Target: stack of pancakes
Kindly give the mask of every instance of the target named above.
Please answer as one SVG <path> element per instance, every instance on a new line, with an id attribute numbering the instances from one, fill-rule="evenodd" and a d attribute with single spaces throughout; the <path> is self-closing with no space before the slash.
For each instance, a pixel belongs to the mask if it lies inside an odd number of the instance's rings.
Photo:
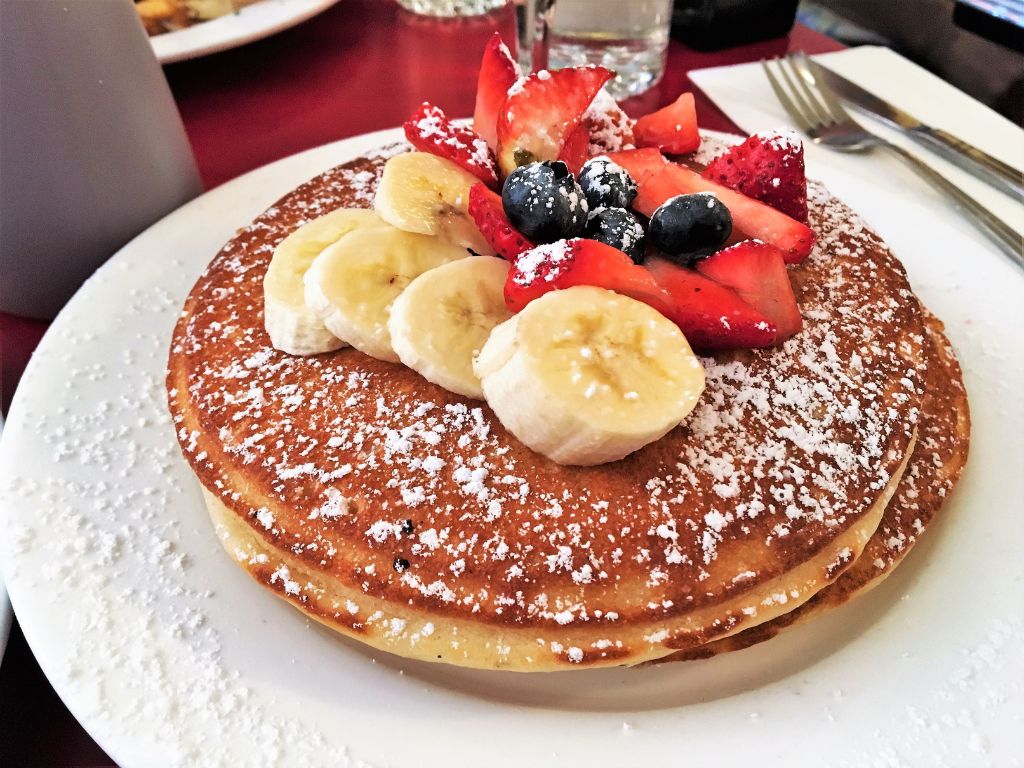
<path id="1" fill-rule="evenodd" d="M 168 371 L 169 402 L 184 453 L 203 486 L 208 507 L 226 550 L 252 577 L 304 612 L 342 634 L 401 656 L 481 668 L 538 671 L 696 658 L 748 646 L 873 587 L 899 563 L 947 498 L 966 460 L 970 418 L 960 370 L 939 322 L 920 306 L 898 261 L 852 211 L 813 182 L 809 187 L 810 223 L 819 239 L 811 258 L 790 272 L 806 327 L 781 347 L 706 357 L 707 388 L 698 407 L 678 429 L 622 461 L 595 467 L 562 467 L 532 452 L 507 433 L 485 404 L 450 394 L 405 368 L 346 349 L 314 357 L 293 357 L 273 349 L 263 327 L 262 280 L 276 244 L 303 223 L 338 207 L 369 207 L 384 161 L 393 148 L 336 168 L 291 192 L 224 247 L 190 293 L 174 333 Z"/>

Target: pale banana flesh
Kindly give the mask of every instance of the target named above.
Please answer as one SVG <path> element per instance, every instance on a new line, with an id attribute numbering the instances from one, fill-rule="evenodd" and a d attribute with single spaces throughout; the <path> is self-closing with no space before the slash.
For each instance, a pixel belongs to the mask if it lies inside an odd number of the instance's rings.
<path id="1" fill-rule="evenodd" d="M 393 303 L 388 324 L 392 346 L 402 363 L 432 382 L 450 391 L 470 398 L 483 399 L 481 384 L 473 369 L 473 357 L 483 346 L 494 327 L 512 316 L 504 301 L 503 291 L 510 264 L 503 259 L 490 256 L 474 256 L 431 269 L 413 280 Z"/>
<path id="2" fill-rule="evenodd" d="M 433 236 L 408 232 L 386 225 L 382 227 L 354 230 L 323 250 L 304 275 L 305 301 L 316 312 L 331 333 L 367 355 L 391 362 L 400 362 L 392 346 L 387 324 L 391 306 L 400 293 L 418 276 L 431 269 L 468 256 L 466 249 Z M 425 324 L 432 321 L 426 316 L 420 319 Z"/>
<path id="3" fill-rule="evenodd" d="M 496 327 L 473 364 L 487 402 L 504 426 L 528 447 L 562 465 L 593 465 L 618 460 L 666 434 L 692 411 L 705 385 L 704 369 L 677 326 L 646 304 L 598 287 L 580 286 L 550 292 L 530 303 L 522 312 Z"/>
<path id="4" fill-rule="evenodd" d="M 338 349 L 346 344 L 328 330 L 319 316 L 305 303 L 303 278 L 309 267 L 322 250 L 353 230 L 363 228 L 382 228 L 387 225 L 372 211 L 363 209 L 343 208 L 328 213 L 302 225 L 282 241 L 275 250 L 264 278 L 264 323 L 272 344 L 277 349 L 293 355 L 314 355 Z"/>
<path id="5" fill-rule="evenodd" d="M 437 236 L 455 244 L 471 249 L 478 254 L 494 255 L 494 251 L 480 233 L 468 211 L 470 188 L 480 180 L 449 160 L 428 153 L 410 152 L 394 156 L 386 162 L 375 196 L 375 210 L 382 219 L 404 231 Z"/>

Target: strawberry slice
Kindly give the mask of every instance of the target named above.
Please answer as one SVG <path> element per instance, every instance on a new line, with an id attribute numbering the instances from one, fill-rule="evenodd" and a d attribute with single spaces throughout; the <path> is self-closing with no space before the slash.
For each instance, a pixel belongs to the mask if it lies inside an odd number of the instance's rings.
<path id="1" fill-rule="evenodd" d="M 425 101 L 404 125 L 405 136 L 416 149 L 448 159 L 489 185 L 497 186 L 497 172 L 494 154 L 481 137 L 470 128 L 453 124 L 439 108 Z"/>
<path id="2" fill-rule="evenodd" d="M 775 324 L 778 333 L 776 344 L 801 331 L 802 320 L 782 254 L 776 247 L 758 241 L 748 240 L 720 251 L 696 263 L 696 269 L 703 275 L 735 291 L 741 299 L 759 311 Z"/>
<path id="3" fill-rule="evenodd" d="M 517 81 L 512 87 L 499 113 L 497 122 L 498 164 L 502 173 L 507 175 L 520 165 L 530 162 L 558 159 L 567 139 L 579 125 L 585 112 L 599 90 L 614 74 L 604 67 L 571 67 L 552 71 L 542 70 Z"/>
<path id="4" fill-rule="evenodd" d="M 482 184 L 474 184 L 470 190 L 468 211 L 484 238 L 497 254 L 513 262 L 518 255 L 535 247 L 535 244 L 526 238 L 513 227 L 505 214 L 501 197 Z"/>
<path id="5" fill-rule="evenodd" d="M 807 193 L 803 143 L 791 133 L 767 132 L 755 134 L 742 143 L 729 149 L 710 163 L 703 173 L 704 177 L 763 202 L 793 218 L 804 223 L 808 222 Z"/>
<path id="6" fill-rule="evenodd" d="M 693 348 L 703 352 L 723 350 L 767 347 L 775 344 L 777 333 L 776 325 L 763 314 L 745 302 L 733 291 L 693 271 L 676 265 L 664 259 L 656 258 L 648 261 L 646 267 L 657 282 L 671 297 L 674 307 L 671 317 L 678 325 Z"/>
<path id="7" fill-rule="evenodd" d="M 493 149 L 497 149 L 497 120 L 499 112 L 506 99 L 508 90 L 521 76 L 521 71 L 499 33 L 495 32 L 485 48 L 478 77 L 475 107 L 473 117 L 473 128 L 487 143 Z"/>
<path id="8" fill-rule="evenodd" d="M 589 158 L 590 134 L 587 125 L 582 122 L 573 132 L 569 134 L 561 150 L 558 159 L 566 163 L 571 173 L 578 175 L 581 167 Z"/>
<path id="9" fill-rule="evenodd" d="M 699 148 L 701 141 L 698 129 L 694 97 L 691 93 L 682 93 L 673 104 L 639 118 L 636 122 L 633 131 L 637 145 L 641 147 L 657 147 L 669 153 L 677 154 L 694 152 Z"/>
<path id="10" fill-rule="evenodd" d="M 648 210 L 652 212 L 671 195 L 662 197 L 662 185 L 655 181 L 669 162 L 658 148 L 643 148 L 607 153 L 607 157 L 627 170 L 638 186 L 638 193 L 632 205 L 633 209 L 640 212 Z"/>
<path id="11" fill-rule="evenodd" d="M 504 291 L 506 305 L 513 312 L 519 312 L 532 301 L 550 291 L 578 285 L 588 285 L 608 289 L 645 303 L 672 319 L 672 300 L 645 269 L 634 264 L 631 259 L 618 249 L 593 240 L 574 238 L 536 247 L 518 257 L 508 275 Z"/>
<path id="12" fill-rule="evenodd" d="M 734 228 L 751 239 L 757 239 L 775 246 L 783 252 L 786 263 L 801 263 L 812 250 L 815 238 L 814 232 L 807 226 L 763 203 L 705 178 L 685 166 L 654 157 L 651 150 L 628 150 L 607 155 L 616 163 L 626 169 L 638 184 L 639 193 L 633 204 L 634 209 L 649 216 L 667 199 L 676 195 L 710 191 L 728 208 L 732 216 Z"/>

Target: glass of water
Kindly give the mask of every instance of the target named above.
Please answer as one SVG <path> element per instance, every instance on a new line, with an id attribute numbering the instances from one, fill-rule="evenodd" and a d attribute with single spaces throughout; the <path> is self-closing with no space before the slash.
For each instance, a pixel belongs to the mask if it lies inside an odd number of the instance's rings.
<path id="1" fill-rule="evenodd" d="M 452 17 L 482 15 L 498 9 L 506 5 L 510 0 L 397 0 L 398 4 L 407 10 L 420 15 L 443 17 Z"/>
<path id="2" fill-rule="evenodd" d="M 615 98 L 626 98 L 647 90 L 659 82 L 664 71 L 672 12 L 672 0 L 534 0 L 539 19 L 538 32 L 544 40 L 535 40 L 532 49 L 537 60 L 542 48 L 546 48 L 546 62 L 534 60 L 534 69 L 545 66 L 551 68 L 584 65 L 600 65 L 616 71 L 617 75 L 607 88 Z"/>

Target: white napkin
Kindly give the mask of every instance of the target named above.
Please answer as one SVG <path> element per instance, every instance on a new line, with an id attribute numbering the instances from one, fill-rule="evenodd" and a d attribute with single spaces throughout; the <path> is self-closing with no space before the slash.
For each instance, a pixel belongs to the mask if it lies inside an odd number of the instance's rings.
<path id="1" fill-rule="evenodd" d="M 817 61 L 930 125 L 944 129 L 996 157 L 1019 168 L 1024 168 L 1024 131 L 979 102 L 887 48 L 866 46 L 814 57 Z M 845 154 L 805 142 L 808 176 L 820 179 L 857 211 L 888 240 L 899 223 L 893 209 L 904 195 L 912 196 L 945 218 L 959 215 L 943 194 L 933 189 L 899 159 L 879 149 L 867 154 Z M 792 122 L 775 96 L 759 63 L 690 71 L 691 80 L 736 123 L 748 133 L 792 126 Z M 862 125 L 913 152 L 1019 231 L 1024 232 L 1024 206 L 877 121 L 853 112 Z M 978 235 L 980 245 L 985 236 Z"/>

